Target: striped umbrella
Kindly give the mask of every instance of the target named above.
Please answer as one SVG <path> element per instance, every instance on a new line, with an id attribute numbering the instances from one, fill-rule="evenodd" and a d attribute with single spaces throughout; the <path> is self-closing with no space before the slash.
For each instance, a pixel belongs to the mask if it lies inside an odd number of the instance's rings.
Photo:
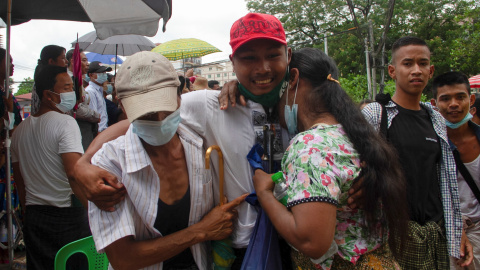
<path id="1" fill-rule="evenodd" d="M 474 76 L 470 78 L 469 77 L 469 81 L 471 88 L 480 88 L 480 75 L 475 75 L 477 76 Z"/>
<path id="2" fill-rule="evenodd" d="M 159 45 L 151 50 L 153 52 L 159 53 L 167 58 L 172 61 L 188 58 L 195 57 L 201 57 L 213 53 L 217 52 L 221 52 L 219 49 L 208 43 L 204 41 L 194 38 L 189 38 L 187 39 L 178 39 L 166 42 Z"/>

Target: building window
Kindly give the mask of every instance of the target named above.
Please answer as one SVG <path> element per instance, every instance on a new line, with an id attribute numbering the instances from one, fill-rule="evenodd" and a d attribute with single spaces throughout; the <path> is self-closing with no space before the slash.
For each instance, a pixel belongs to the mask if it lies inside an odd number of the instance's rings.
<path id="1" fill-rule="evenodd" d="M 213 68 L 209 67 L 209 71 L 213 70 L 211 69 Z"/>
<path id="2" fill-rule="evenodd" d="M 224 73 L 225 78 L 227 75 L 227 73 Z"/>
<path id="3" fill-rule="evenodd" d="M 217 77 L 220 77 L 221 74 L 217 74 Z"/>
<path id="4" fill-rule="evenodd" d="M 234 71 L 232 74 L 232 76 L 236 76 Z"/>
<path id="5" fill-rule="evenodd" d="M 208 75 L 208 78 L 211 78 L 211 75 Z"/>

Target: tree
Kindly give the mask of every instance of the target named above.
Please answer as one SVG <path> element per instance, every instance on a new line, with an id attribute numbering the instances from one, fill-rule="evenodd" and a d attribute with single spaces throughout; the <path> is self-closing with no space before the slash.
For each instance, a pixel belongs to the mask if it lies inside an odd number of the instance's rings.
<path id="1" fill-rule="evenodd" d="M 289 44 L 294 49 L 304 47 L 322 47 L 324 32 L 328 33 L 328 47 L 329 54 L 337 63 L 342 77 L 353 80 L 356 75 L 366 75 L 366 64 L 364 40 L 367 36 L 369 19 L 373 25 L 373 42 L 369 42 L 373 52 L 373 58 L 369 59 L 370 65 L 386 71 L 387 66 L 380 65 L 382 57 L 388 63 L 387 54 L 382 54 L 381 50 L 384 42 L 386 53 L 390 51 L 394 41 L 403 36 L 410 35 L 425 39 L 432 53 L 432 62 L 435 66 L 437 75 L 453 69 L 458 69 L 467 74 L 478 74 L 480 65 L 479 34 L 480 10 L 478 0 L 428 0 L 406 1 L 382 0 L 263 0 L 247 0 L 247 7 L 253 12 L 260 12 L 274 15 L 283 23 Z M 385 78 L 389 80 L 388 73 L 385 71 Z M 353 27 L 354 31 L 344 32 Z M 377 83 L 382 79 L 377 76 Z M 366 89 L 366 84 L 360 86 Z"/>
<path id="2" fill-rule="evenodd" d="M 28 77 L 29 78 L 24 78 L 24 80 L 20 83 L 18 87 L 18 91 L 14 94 L 16 96 L 32 92 L 32 89 L 34 81 L 32 78 Z"/>

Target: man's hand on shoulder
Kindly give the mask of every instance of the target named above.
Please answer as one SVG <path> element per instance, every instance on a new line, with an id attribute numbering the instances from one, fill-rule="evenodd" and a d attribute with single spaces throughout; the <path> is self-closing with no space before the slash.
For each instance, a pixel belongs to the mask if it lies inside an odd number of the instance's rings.
<path id="1" fill-rule="evenodd" d="M 236 106 L 236 99 L 238 95 L 239 97 L 239 101 L 242 106 L 246 106 L 246 101 L 244 96 L 239 94 L 238 85 L 238 81 L 234 80 L 227 82 L 223 87 L 219 95 L 218 96 L 218 100 L 220 105 L 220 109 L 225 110 L 228 108 L 229 102 L 233 108 Z"/>
<path id="2" fill-rule="evenodd" d="M 106 211 L 113 211 L 115 210 L 114 206 L 124 199 L 126 192 L 125 188 L 122 184 L 118 182 L 116 177 L 105 170 L 93 165 L 83 156 L 83 157 L 79 159 L 74 168 L 75 178 L 88 200 L 92 202 L 100 209 Z"/>

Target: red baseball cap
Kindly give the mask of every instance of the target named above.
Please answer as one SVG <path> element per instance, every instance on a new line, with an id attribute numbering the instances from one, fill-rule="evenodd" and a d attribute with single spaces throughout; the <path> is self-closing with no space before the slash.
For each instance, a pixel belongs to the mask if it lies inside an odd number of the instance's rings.
<path id="1" fill-rule="evenodd" d="M 232 57 L 235 52 L 240 46 L 249 41 L 256 39 L 270 39 L 278 42 L 284 45 L 287 45 L 285 31 L 280 21 L 275 17 L 271 15 L 258 13 L 248 13 L 248 14 L 234 22 L 230 31 L 230 44 L 232 48 Z"/>

